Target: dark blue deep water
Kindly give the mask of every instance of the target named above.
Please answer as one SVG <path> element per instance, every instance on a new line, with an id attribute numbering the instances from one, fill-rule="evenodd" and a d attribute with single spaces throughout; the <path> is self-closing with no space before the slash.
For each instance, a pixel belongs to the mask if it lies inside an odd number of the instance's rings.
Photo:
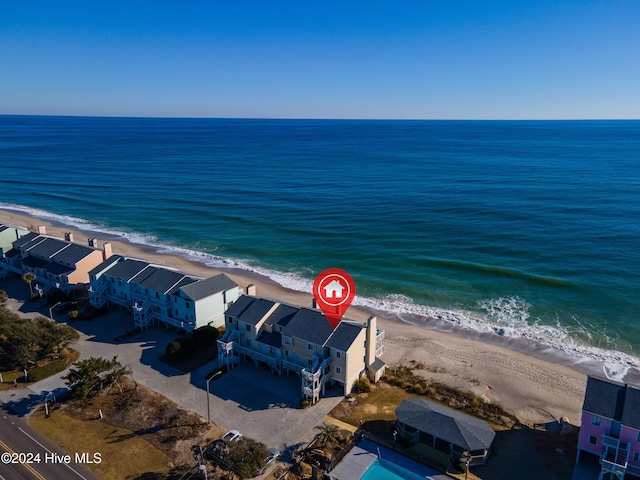
<path id="1" fill-rule="evenodd" d="M 83 228 L 107 232 L 217 265 L 224 260 L 268 275 L 289 288 L 308 290 L 315 275 L 327 267 L 340 267 L 351 273 L 357 283 L 359 302 L 415 322 L 415 315 L 434 316 L 467 328 L 532 339 L 581 354 L 629 361 L 614 350 L 637 356 L 640 346 L 640 121 L 365 121 L 154 119 L 0 116 L 0 208 L 19 210 Z"/>

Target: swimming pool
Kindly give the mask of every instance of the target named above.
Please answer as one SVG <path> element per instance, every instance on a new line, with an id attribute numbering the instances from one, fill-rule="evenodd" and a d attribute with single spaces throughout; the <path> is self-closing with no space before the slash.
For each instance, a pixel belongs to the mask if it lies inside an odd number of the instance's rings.
<path id="1" fill-rule="evenodd" d="M 425 478 L 387 460 L 378 458 L 373 462 L 360 479 L 361 480 L 423 480 Z"/>

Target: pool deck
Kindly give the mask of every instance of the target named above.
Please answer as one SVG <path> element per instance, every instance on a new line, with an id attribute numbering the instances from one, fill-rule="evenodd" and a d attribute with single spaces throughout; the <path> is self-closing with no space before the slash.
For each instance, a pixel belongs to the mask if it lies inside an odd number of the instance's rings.
<path id="1" fill-rule="evenodd" d="M 419 476 L 428 480 L 450 480 L 450 477 L 382 446 L 370 440 L 364 440 L 354 447 L 336 467 L 329 473 L 331 480 L 359 480 L 379 455 L 383 458 L 412 472 Z"/>

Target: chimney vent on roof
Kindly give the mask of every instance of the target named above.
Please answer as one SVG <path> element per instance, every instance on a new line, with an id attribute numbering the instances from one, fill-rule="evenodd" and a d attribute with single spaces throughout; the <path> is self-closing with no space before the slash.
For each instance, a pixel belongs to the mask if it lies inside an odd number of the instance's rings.
<path id="1" fill-rule="evenodd" d="M 39 225 L 37 228 L 37 232 L 42 235 L 46 235 L 46 227 L 43 225 Z"/>
<path id="2" fill-rule="evenodd" d="M 256 286 L 253 284 L 249 284 L 246 288 L 246 294 L 252 296 L 256 296 Z"/>
<path id="3" fill-rule="evenodd" d="M 105 242 L 103 245 L 103 260 L 105 260 L 112 256 L 112 246 L 110 242 Z"/>
<path id="4" fill-rule="evenodd" d="M 73 242 L 74 240 L 74 238 L 73 233 L 69 232 L 66 232 L 64 235 L 65 240 L 69 242 Z"/>
<path id="5" fill-rule="evenodd" d="M 88 241 L 88 246 L 92 248 L 97 248 L 97 242 L 95 238 L 89 238 Z"/>

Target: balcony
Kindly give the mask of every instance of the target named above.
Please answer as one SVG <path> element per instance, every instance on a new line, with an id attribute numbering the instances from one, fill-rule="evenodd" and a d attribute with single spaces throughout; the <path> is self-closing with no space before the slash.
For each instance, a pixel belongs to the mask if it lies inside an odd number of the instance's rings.
<path id="1" fill-rule="evenodd" d="M 604 434 L 602 440 L 603 444 L 617 449 L 619 445 L 619 439 L 616 438 L 608 435 Z"/>

